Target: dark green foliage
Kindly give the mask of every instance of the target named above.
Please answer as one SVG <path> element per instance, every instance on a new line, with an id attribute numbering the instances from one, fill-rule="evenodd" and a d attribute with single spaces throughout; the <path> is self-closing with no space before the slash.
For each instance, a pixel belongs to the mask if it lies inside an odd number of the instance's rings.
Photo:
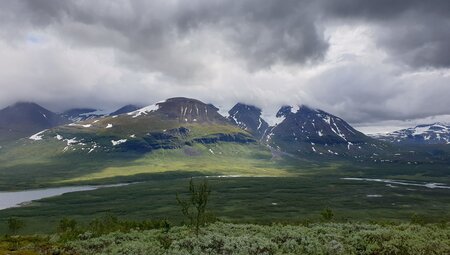
<path id="1" fill-rule="evenodd" d="M 83 231 L 81 227 L 76 220 L 69 218 L 64 218 L 59 221 L 59 223 L 57 227 L 57 232 L 62 242 L 65 242 L 69 240 L 73 240 L 79 236 Z"/>
<path id="2" fill-rule="evenodd" d="M 194 254 L 198 255 L 231 254 L 309 254 L 313 255 L 320 254 L 350 255 L 399 254 L 418 255 L 427 254 L 450 254 L 450 234 L 448 226 L 442 229 L 432 225 L 421 226 L 408 224 L 383 226 L 374 224 L 359 224 L 325 223 L 313 224 L 309 227 L 289 225 L 276 225 L 266 226 L 247 224 L 214 223 L 205 227 L 199 235 L 195 237 L 186 227 L 175 227 L 168 234 L 163 235 L 157 230 L 123 233 L 112 233 L 101 237 L 76 240 L 68 244 L 66 250 L 76 254 Z"/>
<path id="3" fill-rule="evenodd" d="M 411 223 L 413 224 L 424 225 L 425 223 L 425 219 L 422 215 L 415 213 L 411 216 Z"/>
<path id="4" fill-rule="evenodd" d="M 327 221 L 331 221 L 333 219 L 334 215 L 333 211 L 329 208 L 327 208 L 321 212 L 321 216 L 323 220 Z"/>
<path id="5" fill-rule="evenodd" d="M 77 224 L 76 220 L 67 218 L 62 218 L 59 223 L 57 228 L 57 232 L 62 233 L 76 230 L 77 226 Z"/>
<path id="6" fill-rule="evenodd" d="M 24 221 L 18 218 L 14 217 L 9 217 L 7 221 L 8 227 L 9 232 L 13 235 L 16 235 L 18 231 L 24 227 L 25 225 Z"/>
<path id="7" fill-rule="evenodd" d="M 199 184 L 195 184 L 192 177 L 189 184 L 189 197 L 185 199 L 180 198 L 178 193 L 176 197 L 178 203 L 181 207 L 182 214 L 188 219 L 190 225 L 195 228 L 195 233 L 198 235 L 200 227 L 204 226 L 207 222 L 208 218 L 208 215 L 206 211 L 206 207 L 208 203 L 208 199 L 211 192 L 211 190 L 206 179 L 203 179 Z"/>
<path id="8" fill-rule="evenodd" d="M 410 222 L 413 213 L 421 214 L 427 223 L 450 222 L 449 189 L 430 189 L 418 186 L 413 192 L 409 186 L 387 187 L 384 183 L 347 181 L 338 178 L 342 177 L 353 176 L 349 173 L 340 175 L 322 175 L 318 171 L 310 176 L 283 178 L 208 178 L 208 184 L 213 187 L 208 202 L 207 209 L 212 210 L 221 220 L 242 223 L 270 224 L 274 222 L 282 222 L 290 224 L 308 221 L 312 223 L 322 221 L 321 212 L 326 208 L 331 208 L 335 214 L 332 222 L 358 221 L 363 222 Z M 29 206 L 0 210 L 0 234 L 8 233 L 6 221 L 10 217 L 17 217 L 26 220 L 27 224 L 20 233 L 49 233 L 55 230 L 61 218 L 74 218 L 80 223 L 86 224 L 95 217 L 101 217 L 102 212 L 109 212 L 126 220 L 163 219 L 168 218 L 174 223 L 188 222 L 180 212 L 180 207 L 174 198 L 177 192 L 183 199 L 187 194 L 188 176 L 180 174 L 177 179 L 169 179 L 164 175 L 153 180 L 122 187 L 115 187 L 83 192 L 70 193 L 57 197 L 47 198 Z M 381 194 L 382 198 L 368 198 L 366 194 Z M 432 182 L 438 182 L 437 178 Z"/>

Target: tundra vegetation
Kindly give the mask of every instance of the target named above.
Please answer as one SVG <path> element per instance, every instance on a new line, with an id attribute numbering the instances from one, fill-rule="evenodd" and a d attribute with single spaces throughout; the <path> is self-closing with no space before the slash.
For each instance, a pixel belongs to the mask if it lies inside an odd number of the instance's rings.
<path id="1" fill-rule="evenodd" d="M 73 218 L 61 218 L 54 230 L 47 234 L 18 235 L 19 231 L 26 226 L 26 222 L 18 218 L 9 218 L 7 222 L 8 233 L 0 238 L 0 254 L 450 254 L 450 223 L 444 221 L 437 223 L 428 223 L 420 214 L 413 214 L 409 222 L 353 222 L 336 219 L 334 211 L 328 207 L 319 212 L 316 221 L 288 222 L 273 222 L 269 224 L 233 223 L 211 216 L 210 199 L 211 189 L 207 179 L 196 179 L 190 178 L 188 190 L 176 194 L 173 199 L 177 201 L 179 213 L 183 220 L 175 223 L 168 219 L 148 220 L 128 220 L 109 213 L 86 222 L 80 222 Z"/>

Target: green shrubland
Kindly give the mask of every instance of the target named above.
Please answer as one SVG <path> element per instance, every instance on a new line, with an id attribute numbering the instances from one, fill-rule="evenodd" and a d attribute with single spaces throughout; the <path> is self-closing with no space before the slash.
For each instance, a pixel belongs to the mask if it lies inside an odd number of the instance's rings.
<path id="1" fill-rule="evenodd" d="M 450 229 L 448 225 L 421 225 L 411 224 L 389 225 L 349 223 L 319 223 L 306 225 L 285 225 L 277 224 L 268 226 L 249 224 L 237 224 L 218 222 L 213 223 L 201 228 L 198 237 L 193 229 L 188 226 L 179 226 L 167 228 L 161 221 L 161 225 L 156 224 L 143 231 L 139 226 L 128 228 L 118 222 L 111 225 L 116 227 L 121 224 L 122 229 L 111 228 L 107 231 L 103 232 L 93 226 L 89 226 L 81 232 L 67 239 L 64 233 L 60 233 L 47 236 L 20 237 L 13 241 L 21 245 L 13 249 L 11 237 L 4 237 L 0 242 L 0 254 L 152 254 L 302 254 L 428 254 L 450 254 Z"/>

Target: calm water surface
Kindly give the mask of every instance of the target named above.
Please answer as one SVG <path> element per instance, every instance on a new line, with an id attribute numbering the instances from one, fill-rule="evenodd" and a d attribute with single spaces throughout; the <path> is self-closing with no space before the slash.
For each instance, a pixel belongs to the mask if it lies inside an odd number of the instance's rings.
<path id="1" fill-rule="evenodd" d="M 74 186 L 53 188 L 49 188 L 30 190 L 11 192 L 0 192 L 0 210 L 15 207 L 26 204 L 32 201 L 50 197 L 58 196 L 67 193 L 83 191 L 87 191 L 94 190 L 102 188 L 111 187 L 124 186 L 129 184 L 123 183 L 122 184 L 89 186 L 90 185 L 82 186 Z"/>

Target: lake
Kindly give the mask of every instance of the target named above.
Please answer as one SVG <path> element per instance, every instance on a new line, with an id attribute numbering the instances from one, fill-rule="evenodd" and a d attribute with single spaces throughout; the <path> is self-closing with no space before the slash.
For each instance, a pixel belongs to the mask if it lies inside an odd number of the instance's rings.
<path id="1" fill-rule="evenodd" d="M 26 204 L 35 200 L 62 195 L 62 194 L 74 192 L 87 191 L 103 188 L 123 186 L 131 184 L 132 183 L 120 183 L 122 184 L 104 185 L 96 185 L 74 186 L 63 187 L 51 188 L 47 188 L 31 190 L 7 192 L 0 192 L 0 210 L 9 208 L 16 207 Z"/>

